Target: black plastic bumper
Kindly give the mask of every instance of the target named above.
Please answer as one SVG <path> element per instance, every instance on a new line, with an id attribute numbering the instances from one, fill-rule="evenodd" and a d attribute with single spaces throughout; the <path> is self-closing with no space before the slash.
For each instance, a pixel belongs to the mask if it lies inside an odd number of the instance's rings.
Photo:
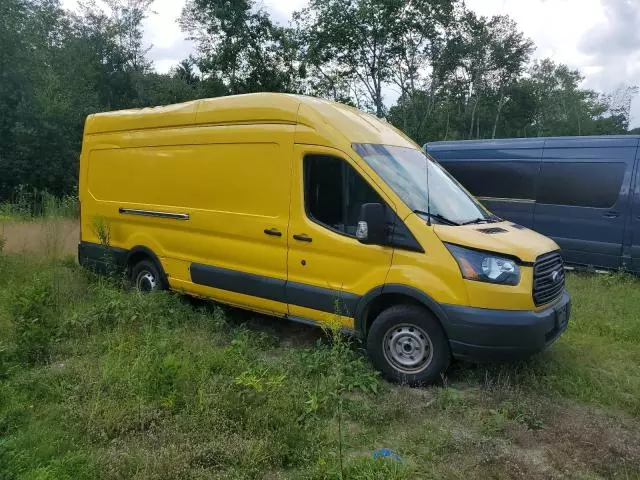
<path id="1" fill-rule="evenodd" d="M 566 292 L 551 306 L 540 312 L 495 310 L 445 305 L 441 305 L 447 316 L 447 321 L 444 326 L 450 342 L 454 357 L 474 360 L 501 360 L 525 358 L 543 350 L 556 340 L 567 329 L 571 306 L 570 295 Z"/>

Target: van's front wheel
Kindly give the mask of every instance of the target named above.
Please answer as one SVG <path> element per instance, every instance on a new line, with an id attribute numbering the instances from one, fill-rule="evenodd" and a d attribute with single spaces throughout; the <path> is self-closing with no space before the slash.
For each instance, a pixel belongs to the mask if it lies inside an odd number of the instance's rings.
<path id="1" fill-rule="evenodd" d="M 449 365 L 451 355 L 448 341 L 439 323 L 430 312 L 420 307 L 408 305 L 398 305 L 383 311 L 374 321 L 367 338 L 367 348 L 370 356 L 375 364 L 388 379 L 400 383 L 416 386 L 433 383 L 439 380 Z"/>

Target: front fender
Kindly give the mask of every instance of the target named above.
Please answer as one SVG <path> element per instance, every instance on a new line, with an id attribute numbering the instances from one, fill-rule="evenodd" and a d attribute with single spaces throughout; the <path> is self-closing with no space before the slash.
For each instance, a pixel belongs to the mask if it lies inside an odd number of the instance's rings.
<path id="1" fill-rule="evenodd" d="M 435 315 L 444 327 L 448 322 L 448 318 L 445 311 L 437 301 L 421 290 L 408 286 L 400 284 L 384 284 L 386 285 L 376 287 L 372 289 L 360 299 L 356 308 L 355 319 L 355 331 L 366 337 L 366 331 L 367 315 L 369 308 L 376 299 L 383 295 L 390 294 L 399 294 L 411 298 L 421 304 Z"/>

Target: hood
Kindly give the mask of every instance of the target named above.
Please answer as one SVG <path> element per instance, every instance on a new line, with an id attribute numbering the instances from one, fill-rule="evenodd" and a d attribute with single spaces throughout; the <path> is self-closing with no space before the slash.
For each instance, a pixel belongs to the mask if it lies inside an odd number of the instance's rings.
<path id="1" fill-rule="evenodd" d="M 525 262 L 534 262 L 538 256 L 559 249 L 558 245 L 554 241 L 527 228 L 522 227 L 510 222 L 506 222 L 457 226 L 434 225 L 434 231 L 441 241 L 467 247 L 514 256 Z"/>

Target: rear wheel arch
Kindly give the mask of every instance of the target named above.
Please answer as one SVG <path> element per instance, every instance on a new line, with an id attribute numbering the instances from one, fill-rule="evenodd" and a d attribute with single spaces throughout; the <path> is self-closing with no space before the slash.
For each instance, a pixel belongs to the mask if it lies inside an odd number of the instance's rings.
<path id="1" fill-rule="evenodd" d="M 164 285 L 168 286 L 168 278 L 160 261 L 156 254 L 146 246 L 138 245 L 132 248 L 128 253 L 126 262 L 127 274 L 131 274 L 133 268 L 139 263 L 146 260 L 153 262 L 160 273 Z"/>

